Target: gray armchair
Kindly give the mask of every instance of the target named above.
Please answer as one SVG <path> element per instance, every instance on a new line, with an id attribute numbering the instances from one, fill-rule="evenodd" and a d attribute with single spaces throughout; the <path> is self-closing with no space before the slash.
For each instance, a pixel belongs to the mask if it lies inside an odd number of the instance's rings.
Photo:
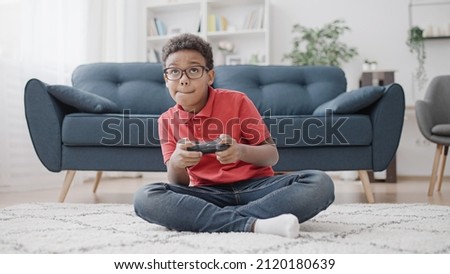
<path id="1" fill-rule="evenodd" d="M 448 148 L 450 144 L 450 75 L 440 76 L 433 78 L 427 89 L 424 99 L 416 102 L 416 117 L 419 128 L 424 137 L 431 142 L 437 144 L 428 191 L 428 195 L 432 197 L 437 181 L 437 190 L 440 191 L 448 152 Z"/>

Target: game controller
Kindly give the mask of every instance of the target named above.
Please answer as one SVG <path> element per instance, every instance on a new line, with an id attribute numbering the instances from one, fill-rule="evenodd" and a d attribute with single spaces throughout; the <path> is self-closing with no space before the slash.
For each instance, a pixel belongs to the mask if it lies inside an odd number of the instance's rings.
<path id="1" fill-rule="evenodd" d="M 230 145 L 225 143 L 220 143 L 221 139 L 219 138 L 215 140 L 214 141 L 201 143 L 197 143 L 193 146 L 186 149 L 189 151 L 199 151 L 203 153 L 204 154 L 213 153 L 226 150 Z"/>

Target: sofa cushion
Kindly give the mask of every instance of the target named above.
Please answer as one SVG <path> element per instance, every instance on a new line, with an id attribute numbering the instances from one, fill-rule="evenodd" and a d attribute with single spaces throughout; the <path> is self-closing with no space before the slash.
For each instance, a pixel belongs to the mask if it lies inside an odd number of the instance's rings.
<path id="1" fill-rule="evenodd" d="M 73 73 L 72 78 L 73 86 L 80 89 L 97 94 L 114 102 L 122 109 L 129 110 L 134 114 L 144 114 L 159 115 L 175 104 L 166 87 L 164 82 L 162 64 L 158 63 L 95 63 L 97 64 L 80 65 Z"/>
<path id="2" fill-rule="evenodd" d="M 434 126 L 433 126 L 431 130 L 431 133 L 435 135 L 446 136 L 450 136 L 450 124 L 438 124 Z"/>
<path id="3" fill-rule="evenodd" d="M 101 114 L 73 113 L 66 116 L 63 121 L 62 128 L 62 141 L 65 146 L 108 146 L 141 147 L 160 147 L 158 135 L 157 122 L 159 115 L 134 115 L 126 112 L 123 114 Z"/>
<path id="4" fill-rule="evenodd" d="M 356 114 L 354 115 L 312 116 L 272 116 L 263 118 L 271 133 L 277 146 L 281 148 L 296 147 L 341 146 L 366 146 L 372 143 L 372 125 L 369 116 Z M 66 116 L 63 121 L 62 130 L 62 141 L 65 146 L 114 146 L 137 147 L 160 147 L 157 126 L 158 115 L 107 114 L 72 113 Z"/>
<path id="5" fill-rule="evenodd" d="M 110 100 L 101 96 L 72 87 L 63 85 L 52 85 L 48 87 L 48 92 L 57 99 L 63 103 L 70 106 L 74 107 L 82 112 L 93 113 L 119 113 L 120 110 L 116 104 Z"/>
<path id="6" fill-rule="evenodd" d="M 372 125 L 369 115 L 355 114 L 353 115 L 310 116 L 279 116 L 263 117 L 264 121 L 268 127 L 275 142 L 278 148 L 308 147 L 329 146 L 364 146 L 371 145 L 373 132 Z"/>
<path id="7" fill-rule="evenodd" d="M 272 115 L 310 115 L 314 110 L 319 105 L 334 98 L 346 90 L 346 80 L 343 72 L 339 67 L 323 66 L 276 66 L 238 65 L 236 66 L 219 66 L 215 68 L 216 74 L 213 86 L 217 88 L 222 88 L 240 91 L 246 93 L 256 106 L 261 115 L 267 116 Z"/>
<path id="8" fill-rule="evenodd" d="M 370 105 L 376 101 L 383 95 L 384 91 L 384 87 L 376 86 L 367 86 L 352 91 L 346 92 L 341 94 L 335 98 L 319 106 L 314 110 L 313 115 L 322 115 L 326 114 L 326 110 L 329 109 L 336 114 L 350 114 L 355 113 L 364 108 Z"/>

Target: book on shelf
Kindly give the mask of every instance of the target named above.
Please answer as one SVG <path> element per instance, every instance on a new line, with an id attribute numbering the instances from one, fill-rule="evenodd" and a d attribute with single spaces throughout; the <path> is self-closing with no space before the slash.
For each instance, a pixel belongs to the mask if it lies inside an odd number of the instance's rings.
<path id="1" fill-rule="evenodd" d="M 210 14 L 208 15 L 207 28 L 208 32 L 211 32 L 216 31 L 216 16 L 214 14 Z"/>
<path id="2" fill-rule="evenodd" d="M 198 22 L 198 26 L 197 31 L 199 33 L 201 33 L 202 27 L 202 15 L 200 14 Z"/>
<path id="3" fill-rule="evenodd" d="M 158 35 L 166 35 L 167 33 L 167 28 L 165 24 L 159 19 L 155 17 L 154 19 L 158 33 Z"/>
<path id="4" fill-rule="evenodd" d="M 247 13 L 244 21 L 243 28 L 244 29 L 260 29 L 264 28 L 264 10 L 261 6 L 261 8 L 255 9 Z"/>
<path id="5" fill-rule="evenodd" d="M 155 21 L 153 17 L 149 17 L 147 23 L 147 35 L 150 36 L 158 36 L 158 32 L 156 26 Z"/>
<path id="6" fill-rule="evenodd" d="M 226 17 L 222 16 L 219 16 L 221 17 L 216 19 L 218 19 L 217 22 L 216 29 L 219 31 L 227 31 L 228 27 L 228 21 Z"/>
<path id="7" fill-rule="evenodd" d="M 222 31 L 226 31 L 228 28 L 228 21 L 226 17 L 222 16 L 218 16 L 214 14 L 210 14 L 209 16 L 208 14 L 208 29 L 207 27 L 208 32 Z"/>
<path id="8" fill-rule="evenodd" d="M 164 22 L 159 19 L 155 17 L 150 17 L 148 20 L 147 24 L 148 24 L 147 28 L 147 32 L 148 36 L 155 36 L 166 35 L 167 33 L 167 28 Z"/>

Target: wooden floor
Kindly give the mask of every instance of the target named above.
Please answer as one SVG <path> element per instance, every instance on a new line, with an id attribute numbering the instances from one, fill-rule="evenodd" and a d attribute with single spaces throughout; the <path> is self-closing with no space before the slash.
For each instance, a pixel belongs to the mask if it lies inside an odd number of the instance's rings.
<path id="1" fill-rule="evenodd" d="M 132 203 L 133 195 L 134 191 L 142 185 L 153 182 L 162 181 L 166 181 L 165 177 L 165 173 L 147 173 L 144 178 L 105 178 L 101 181 L 96 194 L 92 193 L 93 180 L 73 184 L 66 198 L 66 203 Z M 428 178 L 399 177 L 397 183 L 376 182 L 371 184 L 375 197 L 376 203 L 426 203 L 442 205 L 450 205 L 450 182 L 448 178 L 444 178 L 443 184 L 441 192 L 435 192 L 433 197 L 427 197 L 428 183 Z M 57 202 L 61 188 L 58 188 L 43 190 L 8 192 L 0 192 L 0 207 L 4 207 L 23 203 L 38 202 Z M 333 176 L 336 196 L 335 204 L 354 203 L 365 203 L 366 199 L 360 181 L 343 181 L 338 176 Z"/>

